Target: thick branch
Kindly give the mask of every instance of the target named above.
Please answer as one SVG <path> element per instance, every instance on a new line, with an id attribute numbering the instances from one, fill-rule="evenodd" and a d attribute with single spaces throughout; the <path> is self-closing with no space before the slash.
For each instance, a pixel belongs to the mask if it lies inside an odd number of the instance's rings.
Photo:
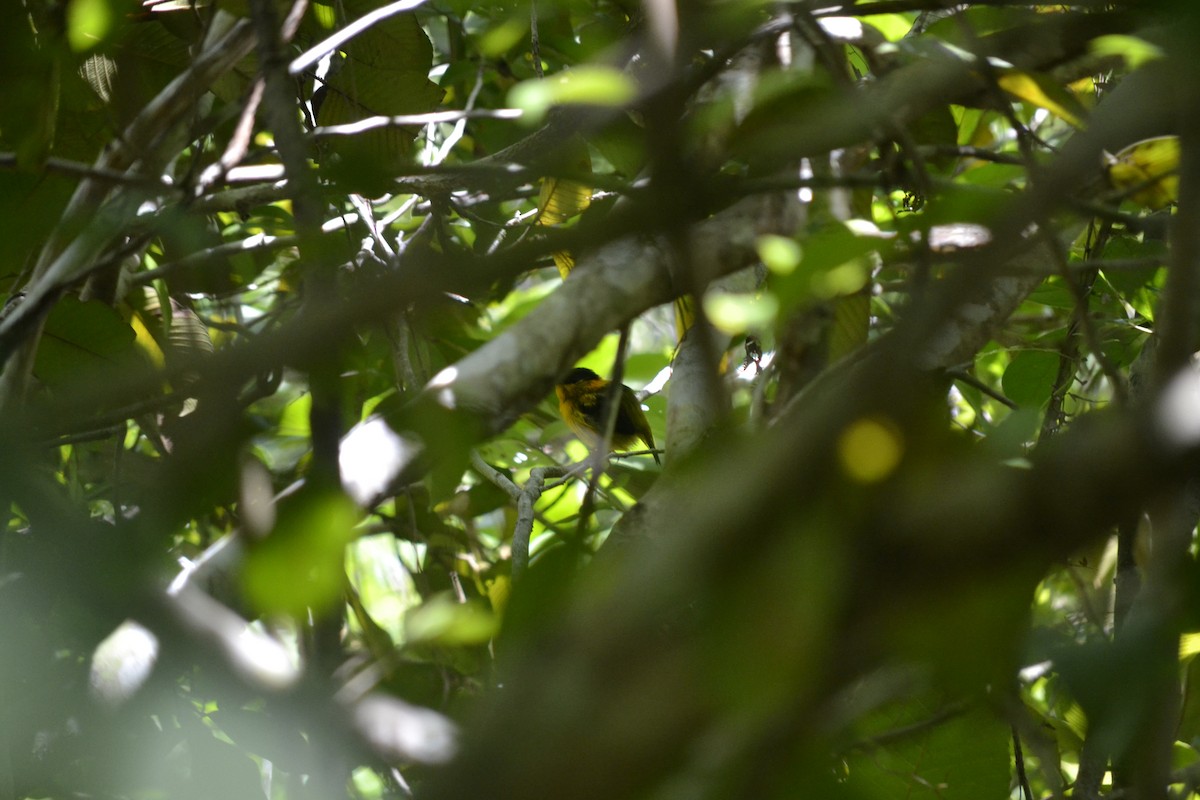
<path id="1" fill-rule="evenodd" d="M 466 409 L 481 418 L 490 433 L 502 431 L 522 412 L 540 400 L 567 369 L 611 331 L 651 307 L 671 300 L 676 294 L 662 245 L 655 239 L 623 238 L 582 257 L 569 279 L 532 314 L 434 378 L 425 392 L 425 399 L 448 409 Z M 788 230 L 788 221 L 780 215 L 781 204 L 774 198 L 749 198 L 695 226 L 692 233 L 695 273 L 710 279 L 745 266 L 757 259 L 755 244 L 758 235 Z"/>

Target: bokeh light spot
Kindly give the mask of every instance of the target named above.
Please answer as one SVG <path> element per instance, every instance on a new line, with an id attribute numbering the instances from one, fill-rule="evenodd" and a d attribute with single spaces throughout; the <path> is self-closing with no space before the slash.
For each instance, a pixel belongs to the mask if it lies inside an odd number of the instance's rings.
<path id="1" fill-rule="evenodd" d="M 888 421 L 877 418 L 864 418 L 855 421 L 843 432 L 838 442 L 838 456 L 843 469 L 850 478 L 861 483 L 873 483 L 886 479 L 894 470 L 903 456 L 903 441 L 900 432 Z"/>

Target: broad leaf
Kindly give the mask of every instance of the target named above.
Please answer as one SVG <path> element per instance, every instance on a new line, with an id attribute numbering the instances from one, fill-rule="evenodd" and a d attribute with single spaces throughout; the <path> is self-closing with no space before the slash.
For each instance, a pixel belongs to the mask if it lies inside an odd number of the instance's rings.
<path id="1" fill-rule="evenodd" d="M 136 333 L 112 308 L 98 301 L 81 302 L 77 297 L 67 295 L 53 308 L 47 318 L 42 337 L 39 342 L 33 372 L 43 383 L 52 388 L 64 388 L 98 378 L 106 371 L 118 366 L 131 352 Z"/>

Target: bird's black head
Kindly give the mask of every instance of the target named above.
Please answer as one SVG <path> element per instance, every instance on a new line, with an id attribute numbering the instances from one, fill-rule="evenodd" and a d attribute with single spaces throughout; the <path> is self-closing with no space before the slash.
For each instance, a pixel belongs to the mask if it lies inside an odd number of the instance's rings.
<path id="1" fill-rule="evenodd" d="M 578 367 L 573 369 L 561 380 L 559 385 L 568 385 L 580 382 L 598 380 L 600 375 L 587 368 Z"/>

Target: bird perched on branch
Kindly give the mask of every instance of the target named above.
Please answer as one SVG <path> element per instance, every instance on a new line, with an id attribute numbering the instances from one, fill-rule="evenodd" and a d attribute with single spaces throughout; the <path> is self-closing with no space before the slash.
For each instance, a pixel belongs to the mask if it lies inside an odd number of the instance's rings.
<path id="1" fill-rule="evenodd" d="M 578 438 L 590 447 L 596 447 L 602 440 L 605 412 L 610 383 L 588 368 L 573 368 L 556 386 L 560 415 Z M 628 450 L 640 440 L 652 451 L 656 448 L 652 431 L 633 389 L 622 385 L 611 444 L 616 450 Z M 652 452 L 655 462 L 661 464 L 658 452 Z"/>

